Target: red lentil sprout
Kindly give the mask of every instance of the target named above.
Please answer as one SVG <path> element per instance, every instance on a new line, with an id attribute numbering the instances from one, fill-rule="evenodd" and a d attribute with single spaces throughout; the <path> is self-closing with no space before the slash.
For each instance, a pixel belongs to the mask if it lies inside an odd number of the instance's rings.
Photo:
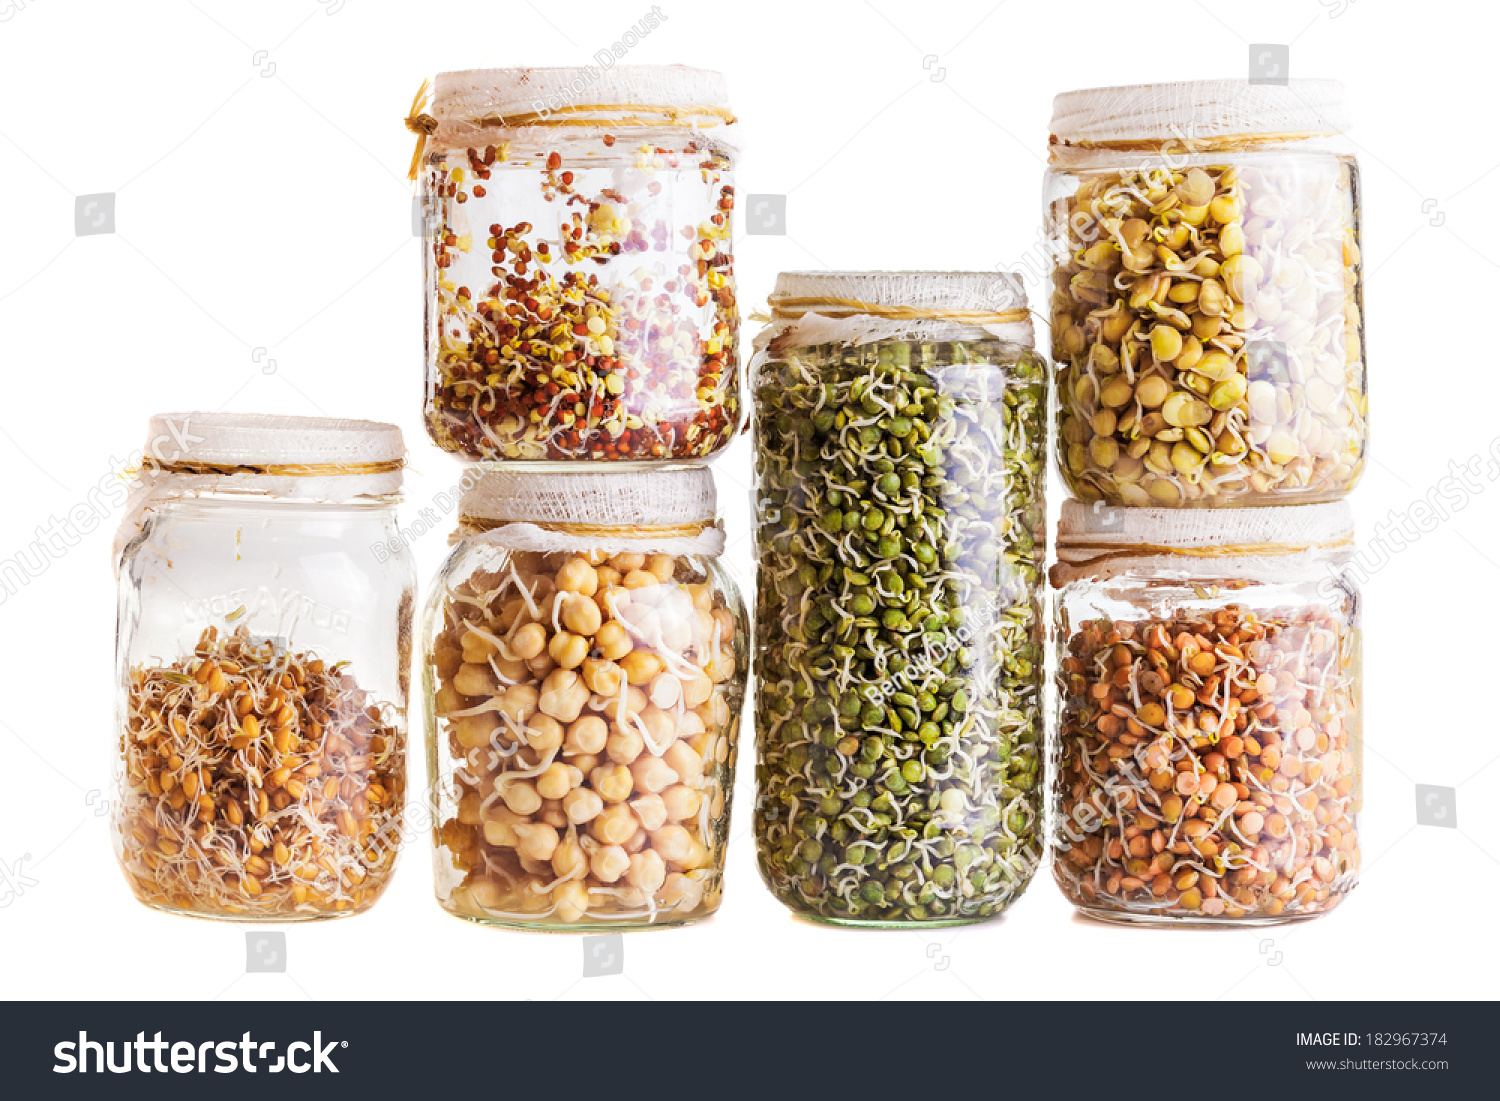
<path id="1" fill-rule="evenodd" d="M 1288 919 L 1316 915 L 1337 905 L 1357 881 L 1358 721 L 1353 692 L 1354 632 L 1324 607 L 1281 609 L 1259 614 L 1235 604 L 1216 611 L 1130 621 L 1090 620 L 1068 633 L 1059 676 L 1063 692 L 1057 762 L 1056 878 L 1070 902 L 1100 917 L 1183 920 Z"/>

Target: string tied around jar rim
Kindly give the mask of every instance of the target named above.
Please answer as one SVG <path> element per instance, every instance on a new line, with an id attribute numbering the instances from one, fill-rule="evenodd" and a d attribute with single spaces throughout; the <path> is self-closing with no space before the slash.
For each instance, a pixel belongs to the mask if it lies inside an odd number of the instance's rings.
<path id="1" fill-rule="evenodd" d="M 335 504 L 386 498 L 394 500 L 401 488 L 406 449 L 398 426 L 352 419 L 210 412 L 155 414 L 149 424 L 146 446 L 123 472 L 133 479 L 115 542 L 116 564 L 122 551 L 144 528 L 152 512 L 170 500 L 221 494 L 242 494 Z"/>
<path id="2" fill-rule="evenodd" d="M 713 557 L 723 554 L 727 536 L 717 516 L 717 497 L 711 473 L 702 467 L 678 467 L 646 473 L 621 471 L 567 470 L 544 474 L 504 470 L 487 471 L 472 483 L 459 504 L 459 524 L 449 543 L 478 543 L 518 551 L 549 553 L 656 553 Z"/>
<path id="3" fill-rule="evenodd" d="M 787 320 L 799 318 L 812 311 L 826 317 L 846 317 L 858 315 L 907 320 L 919 319 L 952 320 L 974 325 L 1011 324 L 1028 321 L 1033 312 L 1023 307 L 996 311 L 889 305 L 833 296 L 814 296 L 799 298 L 782 298 L 771 301 L 770 319 Z"/>
<path id="4" fill-rule="evenodd" d="M 1345 501 L 1281 507 L 1214 509 L 1171 509 L 1115 506 L 1066 500 L 1058 524 L 1057 559 L 1048 576 L 1054 588 L 1082 579 L 1102 580 L 1125 574 L 1175 571 L 1201 573 L 1207 569 L 1228 578 L 1253 578 L 1271 572 L 1287 581 L 1319 570 L 1336 574 L 1354 546 L 1353 515 Z"/>
<path id="5" fill-rule="evenodd" d="M 626 553 L 630 551 L 713 556 L 721 555 L 726 537 L 722 524 L 708 521 L 691 523 L 632 526 L 500 520 L 460 514 L 458 529 L 449 537 L 450 546 L 464 542 L 494 545 L 513 550 L 531 550 L 545 553 L 559 551 Z"/>
<path id="6" fill-rule="evenodd" d="M 755 337 L 755 348 L 780 353 L 789 348 L 824 344 L 859 345 L 886 340 L 919 339 L 971 340 L 987 336 L 1028 347 L 1034 343 L 1032 315 L 1020 275 L 1008 272 L 803 272 L 781 272 L 769 301 L 768 326 Z"/>
<path id="7" fill-rule="evenodd" d="M 1055 97 L 1049 140 L 1050 163 L 1063 168 L 1089 164 L 1091 153 L 1137 153 L 1189 157 L 1286 146 L 1343 151 L 1349 146 L 1344 134 L 1352 126 L 1339 81 L 1300 78 L 1280 84 L 1254 84 L 1243 78 L 1188 81 L 1095 88 L 1064 92 Z"/>
<path id="8" fill-rule="evenodd" d="M 137 467 L 127 467 L 125 473 L 134 475 L 146 470 L 169 474 L 210 475 L 225 476 L 246 475 L 272 477 L 352 477 L 402 471 L 405 466 L 405 458 L 359 463 L 336 462 L 318 463 L 220 463 L 185 461 L 163 462 L 148 455 L 143 457 Z"/>

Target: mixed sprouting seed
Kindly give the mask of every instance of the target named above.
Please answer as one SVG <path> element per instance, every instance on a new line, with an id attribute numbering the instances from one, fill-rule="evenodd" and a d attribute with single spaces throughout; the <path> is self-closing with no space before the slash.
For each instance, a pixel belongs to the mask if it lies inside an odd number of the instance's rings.
<path id="1" fill-rule="evenodd" d="M 1092 913 L 1175 919 L 1242 919 L 1308 916 L 1332 908 L 1355 885 L 1360 860 L 1354 819 L 1358 798 L 1357 640 L 1353 628 L 1322 606 L 1257 613 L 1232 605 L 1222 610 L 1132 621 L 1092 620 L 1063 630 L 1055 875 L 1070 901 Z"/>
<path id="2" fill-rule="evenodd" d="M 404 802 L 404 740 L 400 728 L 344 668 L 313 655 L 280 650 L 274 640 L 256 641 L 243 626 L 224 638 L 211 626 L 203 632 L 192 656 L 164 666 L 133 668 L 127 680 L 128 715 L 122 738 L 122 804 L 117 808 L 118 842 L 132 890 L 147 904 L 198 914 L 289 919 L 351 913 L 372 905 L 385 886 L 396 854 L 376 841 L 397 827 Z"/>
<path id="3" fill-rule="evenodd" d="M 747 641 L 724 595 L 693 560 L 664 554 L 524 554 L 486 563 L 446 593 L 431 660 L 440 805 L 448 809 L 439 829 L 439 892 L 445 907 L 465 917 L 508 924 L 670 924 L 712 913 L 719 906 Z"/>
<path id="4" fill-rule="evenodd" d="M 1043 552 L 1045 377 L 1040 359 L 1012 345 L 983 341 L 816 347 L 766 359 L 754 379 L 758 476 L 757 725 L 758 745 L 756 831 L 761 873 L 777 897 L 796 911 L 836 920 L 883 922 L 972 920 L 1000 913 L 1025 887 L 1038 856 L 1042 725 L 1038 579 Z"/>
<path id="5" fill-rule="evenodd" d="M 1335 499 L 1348 492 L 1360 475 L 1366 438 L 1366 399 L 1362 352 L 1354 163 L 1329 156 L 1185 168 L 1149 167 L 1086 174 L 1055 212 L 1056 230 L 1069 254 L 1054 276 L 1052 327 L 1060 406 L 1059 466 L 1072 492 L 1081 499 L 1140 506 L 1264 504 Z"/>
<path id="6" fill-rule="evenodd" d="M 651 460 L 705 457 L 727 445 L 739 422 L 738 315 L 730 244 L 734 188 L 724 181 L 729 160 L 690 141 L 682 151 L 645 145 L 623 163 L 568 165 L 556 150 L 523 161 L 503 145 L 433 154 L 422 184 L 439 223 L 429 235 L 428 427 L 439 446 L 475 459 L 537 461 L 576 459 Z M 491 218 L 519 214 L 536 219 L 508 222 Z"/>

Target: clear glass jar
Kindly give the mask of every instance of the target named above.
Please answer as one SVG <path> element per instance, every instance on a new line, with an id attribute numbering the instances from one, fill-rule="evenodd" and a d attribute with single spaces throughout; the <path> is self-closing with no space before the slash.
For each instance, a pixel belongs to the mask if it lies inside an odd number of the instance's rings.
<path id="1" fill-rule="evenodd" d="M 115 852 L 138 900 L 160 910 L 238 921 L 292 921 L 350 915 L 372 906 L 389 882 L 397 852 L 383 841 L 399 831 L 405 800 L 405 716 L 415 572 L 399 540 L 396 511 L 404 452 L 399 428 L 362 421 L 195 413 L 154 417 L 131 508 L 119 531 L 117 649 L 119 734 L 113 826 Z"/>
<path id="2" fill-rule="evenodd" d="M 1167 510 L 1098 508 L 1071 501 L 1064 504 L 1054 574 L 1059 672 L 1053 827 L 1055 878 L 1073 906 L 1092 917 L 1125 923 L 1268 924 L 1316 917 L 1337 906 L 1358 881 L 1361 756 L 1359 593 L 1344 572 L 1352 540 L 1352 517 L 1345 504 L 1184 514 Z"/>
<path id="3" fill-rule="evenodd" d="M 635 474 L 578 469 L 550 474 L 486 473 L 463 496 L 461 530 L 429 600 L 423 636 L 428 756 L 436 819 L 435 875 L 437 900 L 451 914 L 486 924 L 553 931 L 650 928 L 684 924 L 711 915 L 720 906 L 740 715 L 748 669 L 746 617 L 738 589 L 718 559 L 723 547 L 712 477 L 705 469 L 678 468 Z"/>
<path id="4" fill-rule="evenodd" d="M 428 104 L 407 123 L 423 136 L 414 168 L 426 217 L 426 422 L 435 444 L 469 459 L 549 464 L 583 459 L 637 463 L 705 459 L 727 445 L 739 424 L 738 311 L 732 252 L 734 128 L 721 75 L 682 67 L 616 67 L 609 69 L 514 69 L 439 74 Z"/>
<path id="5" fill-rule="evenodd" d="M 761 876 L 781 903 L 806 918 L 837 924 L 875 926 L 939 925 L 981 921 L 1004 910 L 1028 884 L 1042 849 L 1042 655 L 1039 577 L 1044 554 L 1046 365 L 1032 350 L 1020 279 L 986 273 L 788 273 L 778 279 L 771 328 L 759 337 L 751 373 L 757 474 L 756 841 Z"/>
<path id="6" fill-rule="evenodd" d="M 1360 188 L 1357 164 L 1341 133 L 1348 126 L 1336 81 L 1295 81 L 1284 87 L 1225 80 L 1070 92 L 1057 97 L 1045 201 L 1054 260 L 1051 318 L 1059 400 L 1058 462 L 1063 479 L 1077 498 L 1124 505 L 1170 507 L 1260 506 L 1331 501 L 1349 493 L 1363 472 L 1367 427 L 1360 246 Z"/>

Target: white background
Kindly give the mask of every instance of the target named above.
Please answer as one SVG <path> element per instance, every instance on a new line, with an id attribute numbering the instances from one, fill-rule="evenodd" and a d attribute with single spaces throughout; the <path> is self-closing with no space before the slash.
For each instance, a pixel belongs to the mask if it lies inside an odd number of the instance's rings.
<path id="1" fill-rule="evenodd" d="M 823 929 L 793 920 L 759 884 L 749 834 L 751 762 L 742 763 L 724 909 L 699 927 L 627 936 L 624 975 L 583 980 L 580 940 L 477 928 L 446 916 L 432 900 L 425 842 L 408 852 L 384 901 L 356 919 L 290 927 L 286 975 L 246 975 L 242 927 L 162 916 L 135 904 L 114 864 L 97 800 L 107 789 L 113 735 L 111 517 L 0 607 L 0 867 L 23 887 L 0 897 L 0 996 L 83 998 L 1090 998 L 1421 998 L 1494 996 L 1500 899 L 1495 625 L 1500 622 L 1500 492 L 1488 480 L 1463 511 L 1401 552 L 1367 584 L 1364 882 L 1340 910 L 1316 923 L 1266 932 L 1117 929 L 1075 919 L 1045 871 L 1003 920 L 958 931 L 880 933 Z M 584 62 L 647 13 L 645 4 L 489 2 L 0 0 L 0 559 L 14 557 L 141 446 L 151 412 L 197 408 L 354 416 L 400 423 L 410 450 L 407 520 L 460 474 L 422 431 L 419 249 L 410 232 L 406 110 L 423 76 L 447 68 Z M 1354 498 L 1363 540 L 1499 433 L 1494 299 L 1500 176 L 1492 113 L 1494 52 L 1476 3 L 1190 2 L 1135 10 L 1104 2 L 706 4 L 667 0 L 664 21 L 627 60 L 722 68 L 745 133 L 739 195 L 788 194 L 788 236 L 740 236 L 736 260 L 743 304 L 762 304 L 778 270 L 794 268 L 990 268 L 1015 265 L 1035 242 L 1051 97 L 1067 87 L 1245 74 L 1249 43 L 1290 43 L 1293 75 L 1341 78 L 1352 102 L 1362 171 L 1374 462 Z M 716 464 L 736 569 L 748 584 L 747 449 L 743 439 Z M 117 233 L 74 237 L 75 195 L 117 192 Z M 1456 787 L 1456 830 L 1417 825 L 1415 783 Z M 425 581 L 446 551 L 442 533 L 415 548 Z"/>

